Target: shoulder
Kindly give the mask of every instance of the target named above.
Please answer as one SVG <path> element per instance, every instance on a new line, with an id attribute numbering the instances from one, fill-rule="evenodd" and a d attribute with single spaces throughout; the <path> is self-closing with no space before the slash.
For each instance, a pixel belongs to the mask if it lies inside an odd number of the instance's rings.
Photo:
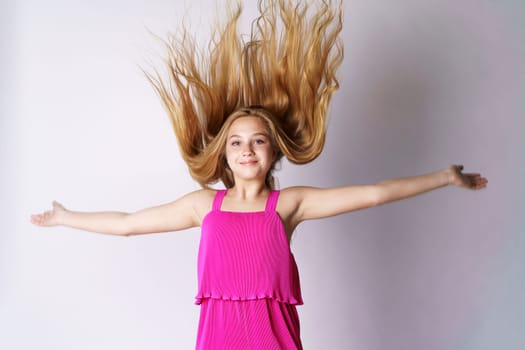
<path id="1" fill-rule="evenodd" d="M 294 186 L 282 190 L 279 198 L 278 209 L 283 211 L 283 212 L 293 216 L 298 222 L 302 221 L 305 215 L 305 210 L 306 210 L 312 207 L 318 207 L 324 205 L 326 200 L 333 200 L 332 196 L 326 195 L 331 190 L 316 187 L 304 186 Z M 332 195 L 338 195 L 335 191 Z"/>
<path id="2" fill-rule="evenodd" d="M 213 201 L 218 190 L 208 189 L 200 189 L 187 194 L 182 198 L 187 204 L 191 206 L 199 218 L 203 217 L 211 210 Z"/>
<path id="3" fill-rule="evenodd" d="M 276 209 L 284 223 L 284 225 L 289 236 L 291 235 L 297 225 L 301 222 L 302 214 L 302 207 L 305 198 L 310 191 L 315 190 L 313 187 L 301 186 L 293 186 L 295 187 L 290 187 L 280 190 L 280 193 Z"/>
<path id="4" fill-rule="evenodd" d="M 278 203 L 278 210 L 287 213 L 295 213 L 308 193 L 316 189 L 312 187 L 302 186 L 295 186 L 282 189 L 280 192 Z"/>
<path id="5" fill-rule="evenodd" d="M 304 197 L 306 195 L 316 190 L 318 190 L 318 188 L 306 186 L 295 186 L 286 188 L 280 190 L 280 197 L 278 197 L 284 201 L 291 201 L 293 202 L 298 201 L 300 202 Z"/>
<path id="6" fill-rule="evenodd" d="M 186 197 L 190 198 L 194 200 L 213 200 L 213 199 L 215 195 L 218 191 L 213 189 L 200 189 L 195 191 L 194 191 L 187 194 Z"/>
<path id="7" fill-rule="evenodd" d="M 194 206 L 205 206 L 210 205 L 210 207 L 214 199 L 216 194 L 219 191 L 212 189 L 200 189 L 189 193 L 185 196 L 188 200 L 192 202 Z"/>

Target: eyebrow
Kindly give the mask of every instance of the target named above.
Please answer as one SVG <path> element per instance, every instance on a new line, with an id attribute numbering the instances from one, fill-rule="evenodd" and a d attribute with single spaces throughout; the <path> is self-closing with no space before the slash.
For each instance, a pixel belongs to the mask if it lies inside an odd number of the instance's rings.
<path id="1" fill-rule="evenodd" d="M 269 138 L 269 134 L 262 132 L 258 132 L 256 133 L 255 133 L 251 135 L 252 137 L 255 136 L 263 136 Z M 237 137 L 241 137 L 240 135 L 234 134 L 229 137 L 230 138 Z"/>

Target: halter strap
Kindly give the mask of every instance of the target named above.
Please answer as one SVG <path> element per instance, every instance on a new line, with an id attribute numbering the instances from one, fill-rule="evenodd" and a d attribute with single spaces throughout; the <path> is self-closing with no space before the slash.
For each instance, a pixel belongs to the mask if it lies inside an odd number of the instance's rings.
<path id="1" fill-rule="evenodd" d="M 275 211 L 280 191 L 276 190 L 272 190 L 269 195 L 267 201 L 265 211 L 267 212 L 271 211 Z"/>
<path id="2" fill-rule="evenodd" d="M 227 190 L 218 190 L 215 195 L 212 207 L 213 212 L 214 211 L 220 211 L 220 210 L 224 196 L 226 195 Z"/>

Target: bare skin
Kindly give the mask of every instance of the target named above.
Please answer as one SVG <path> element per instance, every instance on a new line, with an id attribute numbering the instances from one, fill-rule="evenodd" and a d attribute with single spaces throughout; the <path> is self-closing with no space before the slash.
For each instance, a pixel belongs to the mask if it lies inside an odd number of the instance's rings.
<path id="1" fill-rule="evenodd" d="M 444 169 L 423 175 L 385 180 L 374 184 L 345 186 L 332 188 L 292 187 L 281 190 L 276 209 L 283 222 L 289 239 L 297 225 L 306 220 L 324 218 L 388 203 L 407 198 L 450 185 L 472 190 L 479 190 L 487 187 L 487 180 L 478 173 L 463 173 L 463 165 L 453 165 Z M 208 189 L 203 189 L 188 194 L 172 202 L 131 213 L 119 212 L 78 212 L 69 210 L 54 200 L 51 210 L 31 216 L 31 223 L 41 226 L 52 226 L 61 225 L 93 232 L 125 236 L 162 232 L 177 231 L 200 226 L 205 215 L 210 211 L 216 191 Z M 276 155 L 270 141 L 271 137 L 265 124 L 258 117 L 243 117 L 236 120 L 230 128 L 225 149 L 227 161 L 234 175 L 235 185 L 229 189 L 224 199 L 221 209 L 227 211 L 240 211 L 247 212 L 263 210 L 270 190 L 265 184 L 265 178 Z"/>

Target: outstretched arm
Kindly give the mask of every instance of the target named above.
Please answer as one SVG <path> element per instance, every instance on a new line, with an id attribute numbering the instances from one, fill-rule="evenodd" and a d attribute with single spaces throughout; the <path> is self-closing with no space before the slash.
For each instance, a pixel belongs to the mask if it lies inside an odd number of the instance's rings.
<path id="1" fill-rule="evenodd" d="M 323 218 L 383 204 L 411 197 L 449 185 L 454 185 L 468 189 L 477 190 L 486 187 L 487 179 L 476 173 L 462 173 L 463 165 L 454 165 L 445 169 L 427 174 L 416 176 L 385 180 L 372 185 L 352 186 L 325 189 L 311 188 L 296 188 L 295 193 L 298 204 L 296 215 L 297 222 L 310 219 Z"/>
<path id="2" fill-rule="evenodd" d="M 431 173 L 423 175 L 411 177 L 387 180 L 382 181 L 376 184 L 380 188 L 378 202 L 377 204 L 382 204 L 410 197 L 439 188 L 449 185 L 453 185 L 473 190 L 477 190 L 486 187 L 487 179 L 482 177 L 479 173 L 462 173 L 463 169 L 463 165 L 454 165 L 445 169 Z"/>
<path id="3" fill-rule="evenodd" d="M 126 236 L 150 233 L 182 230 L 200 225 L 202 207 L 208 205 L 202 191 L 198 191 L 189 194 L 173 202 L 141 210 L 133 213 L 117 212 L 81 212 L 68 210 L 58 202 L 53 202 L 51 210 L 31 216 L 31 222 L 36 225 L 43 226 L 51 226 L 62 225 L 88 231 L 100 233 Z"/>

